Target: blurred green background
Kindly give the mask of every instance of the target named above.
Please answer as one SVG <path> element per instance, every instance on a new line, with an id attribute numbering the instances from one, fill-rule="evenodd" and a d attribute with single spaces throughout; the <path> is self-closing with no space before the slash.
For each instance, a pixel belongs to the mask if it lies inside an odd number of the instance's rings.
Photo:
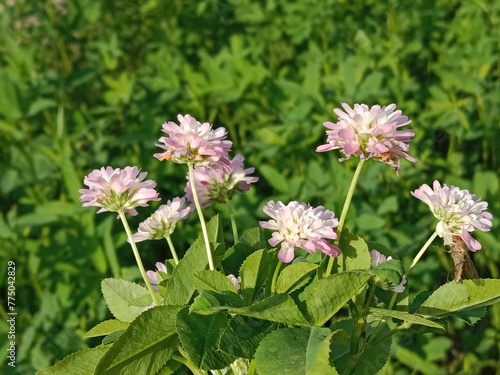
<path id="1" fill-rule="evenodd" d="M 17 361 L 16 374 L 27 374 L 50 365 L 72 352 L 98 342 L 82 340 L 83 332 L 109 316 L 100 292 L 100 279 L 111 276 L 137 279 L 132 253 L 114 214 L 95 214 L 96 209 L 83 209 L 78 199 L 84 176 L 99 167 L 137 165 L 157 181 L 163 202 L 184 193 L 185 168 L 153 159 L 162 123 L 185 113 L 227 128 L 235 152 L 242 153 L 261 179 L 255 188 L 234 200 L 240 229 L 255 225 L 267 200 L 297 200 L 325 206 L 339 214 L 356 162 L 338 163 L 339 152 L 317 154 L 314 149 L 327 140 L 322 122 L 338 119 L 331 111 L 341 103 L 396 104 L 411 120 L 416 134 L 409 153 L 420 159 L 416 165 L 404 161 L 399 177 L 385 164 L 370 162 L 364 168 L 346 224 L 350 230 L 388 246 L 408 263 L 432 232 L 436 222 L 425 205 L 409 195 L 410 191 L 435 179 L 467 189 L 488 202 L 495 219 L 491 232 L 475 234 L 484 248 L 472 256 L 481 276 L 499 278 L 500 254 L 499 214 L 500 118 L 500 2 L 445 0 L 382 1 L 370 0 L 270 0 L 128 1 L 54 0 L 48 1 L 6 0 L 0 3 L 0 221 L 1 291 L 0 352 L 7 352 L 6 280 L 7 260 L 16 261 Z M 451 320 L 448 335 L 406 335 L 395 339 L 388 374 L 499 374 L 500 306 L 496 305 L 474 326 Z M 410 277 L 410 294 L 434 290 L 451 278 L 449 254 L 433 246 L 419 263 Z M 181 224 L 172 237 L 180 253 L 184 252 L 197 233 L 195 219 Z M 164 243 L 150 242 L 139 245 L 147 268 L 169 256 Z M 134 228 L 156 208 L 158 203 L 142 210 L 130 223 Z M 208 217 L 220 207 L 209 208 Z"/>

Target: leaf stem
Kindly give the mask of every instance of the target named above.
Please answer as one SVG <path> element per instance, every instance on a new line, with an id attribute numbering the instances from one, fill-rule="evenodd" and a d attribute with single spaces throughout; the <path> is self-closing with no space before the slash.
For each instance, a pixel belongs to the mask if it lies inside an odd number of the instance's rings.
<path id="1" fill-rule="evenodd" d="M 334 243 L 338 244 L 339 243 L 346 218 L 349 207 L 360 175 L 365 159 L 360 159 L 354 174 L 348 191 L 346 197 L 344 204 L 339 221 L 339 224 L 337 228 L 337 238 Z M 324 276 L 330 276 L 331 272 L 335 258 L 331 257 L 328 262 L 327 269 Z"/>
<path id="2" fill-rule="evenodd" d="M 194 201 L 199 218 L 206 249 L 209 267 L 210 270 L 215 270 L 212 254 L 206 227 L 206 223 L 203 214 L 202 210 L 197 193 L 195 185 L 194 167 L 192 163 L 188 163 L 189 177 Z"/>
<path id="3" fill-rule="evenodd" d="M 184 357 L 182 357 L 187 355 L 187 354 L 184 350 L 180 350 L 179 345 L 177 348 L 183 356 L 179 356 L 175 355 L 172 355 L 171 358 L 176 361 L 183 364 L 187 367 L 188 367 L 191 372 L 196 375 L 202 375 L 205 373 L 200 370 L 194 366 L 194 365 L 191 361 Z"/>
<path id="4" fill-rule="evenodd" d="M 160 304 L 148 278 L 145 270 L 139 253 L 136 244 L 133 239 L 132 234 L 125 215 L 124 211 L 118 211 L 118 214 L 121 220 L 128 238 L 130 244 L 132 248 L 137 264 L 144 281 L 148 290 L 152 297 L 155 306 L 159 306 Z"/>

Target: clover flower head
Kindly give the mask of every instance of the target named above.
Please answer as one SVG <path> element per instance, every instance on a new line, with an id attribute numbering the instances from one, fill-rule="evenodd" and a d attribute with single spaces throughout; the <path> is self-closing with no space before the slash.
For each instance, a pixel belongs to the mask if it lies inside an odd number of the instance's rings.
<path id="1" fill-rule="evenodd" d="M 434 181 L 432 188 L 425 184 L 411 193 L 414 196 L 428 205 L 432 213 L 439 221 L 436 227 L 436 231 L 439 236 L 444 239 L 444 245 L 452 245 L 454 236 L 460 237 L 471 251 L 476 251 L 481 249 L 481 244 L 471 236 L 470 232 L 472 232 L 476 229 L 483 231 L 489 231 L 492 225 L 492 220 L 493 216 L 487 211 L 488 203 L 481 200 L 467 190 L 463 190 L 453 186 L 444 184 L 441 186 L 440 182 Z"/>
<path id="2" fill-rule="evenodd" d="M 198 165 L 207 165 L 218 162 L 221 158 L 226 157 L 232 146 L 232 142 L 225 139 L 227 132 L 222 126 L 212 131 L 212 126 L 208 123 L 201 123 L 189 115 L 178 115 L 179 125 L 173 122 L 168 122 L 164 123 L 162 129 L 167 135 L 160 138 L 156 145 L 166 151 L 154 154 L 154 157 L 160 160 L 171 160 L 177 163 L 184 164 L 192 163 Z"/>
<path id="3" fill-rule="evenodd" d="M 333 110 L 339 117 L 338 123 L 325 122 L 324 126 L 331 130 L 327 130 L 327 143 L 318 147 L 316 152 L 323 152 L 338 149 L 344 154 L 344 158 L 339 159 L 340 162 L 347 160 L 353 155 L 358 156 L 363 159 L 373 158 L 391 166 L 397 174 L 401 164 L 400 157 L 413 162 L 418 160 L 407 154 L 409 143 L 415 134 L 413 130 L 399 130 L 397 129 L 410 123 L 407 116 L 402 115 L 402 111 L 396 110 L 396 104 L 385 106 L 375 105 L 370 108 L 365 104 L 355 104 L 353 109 L 347 103 L 341 103 L 345 111 L 337 108 Z"/>
<path id="4" fill-rule="evenodd" d="M 231 199 L 235 194 L 239 194 L 250 189 L 250 184 L 258 181 L 258 177 L 248 176 L 255 171 L 255 167 L 245 169 L 243 163 L 244 157 L 238 154 L 231 160 L 225 158 L 221 159 L 216 163 L 205 167 L 199 166 L 195 166 L 194 171 L 195 188 L 201 205 L 204 208 L 214 203 L 224 203 Z M 188 200 L 193 201 L 192 182 L 187 174 L 187 184 L 185 188 L 185 194 Z"/>
<path id="5" fill-rule="evenodd" d="M 156 182 L 152 180 L 143 181 L 147 174 L 146 172 L 142 172 L 136 167 L 132 167 L 128 166 L 123 169 L 118 168 L 114 169 L 108 166 L 92 171 L 89 175 L 84 178 L 84 183 L 89 189 L 79 189 L 81 195 L 80 199 L 84 207 L 95 206 L 100 207 L 97 213 L 108 211 L 113 212 L 127 212 L 133 216 L 137 215 L 135 208 L 139 206 L 143 207 L 148 206 L 148 201 L 159 201 L 160 199 L 156 190 Z"/>
<path id="6" fill-rule="evenodd" d="M 232 274 L 229 274 L 227 277 L 231 282 L 239 293 L 240 290 L 241 288 L 241 277 L 239 276 L 237 277 Z"/>
<path id="7" fill-rule="evenodd" d="M 321 206 L 315 208 L 309 205 L 293 201 L 285 206 L 280 200 L 276 203 L 271 200 L 262 210 L 273 219 L 266 221 L 260 221 L 259 223 L 262 228 L 274 230 L 272 237 L 268 242 L 273 247 L 281 243 L 281 247 L 277 257 L 283 262 L 288 263 L 294 259 L 294 251 L 295 247 L 301 248 L 311 253 L 318 250 L 332 257 L 339 255 L 341 251 L 338 247 L 328 242 L 328 239 L 333 240 L 337 238 L 337 234 L 334 230 L 339 224 L 332 211 L 326 210 Z"/>
<path id="8" fill-rule="evenodd" d="M 163 280 L 160 275 L 160 280 L 158 277 L 158 272 L 165 273 L 167 273 L 167 269 L 165 264 L 161 262 L 156 262 L 155 264 L 156 270 L 148 270 L 146 273 L 148 279 L 154 291 L 158 291 L 158 287 L 159 283 Z"/>
<path id="9" fill-rule="evenodd" d="M 390 256 L 387 257 L 378 251 L 374 249 L 373 248 L 370 252 L 371 261 L 372 267 L 375 267 L 386 261 L 387 261 L 394 259 Z M 401 293 L 404 291 L 407 280 L 406 275 L 403 275 L 402 278 L 401 283 L 397 285 L 391 285 L 383 286 L 384 288 L 397 293 Z"/>
<path id="10" fill-rule="evenodd" d="M 385 255 L 374 249 L 372 250 L 371 250 L 370 254 L 372 266 L 375 267 L 386 261 L 388 261 L 394 259 L 390 256 L 386 257 Z"/>
<path id="11" fill-rule="evenodd" d="M 185 219 L 191 211 L 190 207 L 186 205 L 186 200 L 183 196 L 182 198 L 177 197 L 171 200 L 168 200 L 166 204 L 161 206 L 148 218 L 139 225 L 138 232 L 133 235 L 133 239 L 136 243 L 141 241 L 154 239 L 154 240 L 168 237 L 173 233 L 178 222 Z"/>

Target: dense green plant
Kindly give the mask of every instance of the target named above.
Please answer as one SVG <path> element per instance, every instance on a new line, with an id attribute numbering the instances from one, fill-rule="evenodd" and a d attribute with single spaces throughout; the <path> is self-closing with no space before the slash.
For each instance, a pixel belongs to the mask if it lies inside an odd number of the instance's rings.
<path id="1" fill-rule="evenodd" d="M 401 170 L 402 178 L 380 173 L 376 166 L 365 172 L 349 214 L 350 229 L 389 246 L 403 259 L 408 259 L 428 235 L 424 209 L 409 199 L 408 191 L 435 178 L 469 189 L 488 202 L 494 217 L 500 215 L 498 167 L 500 155 L 495 143 L 499 136 L 499 6 L 496 2 L 424 1 L 401 2 L 353 1 L 167 1 L 130 2 L 48 1 L 21 1 L 0 3 L 0 156 L 1 174 L 0 274 L 5 275 L 7 260 L 16 260 L 19 315 L 19 374 L 43 368 L 89 343 L 81 339 L 85 331 L 108 315 L 99 294 L 99 280 L 106 276 L 139 276 L 133 268 L 122 266 L 133 262 L 115 220 L 83 211 L 77 202 L 81 179 L 89 170 L 107 163 L 119 166 L 135 164 L 157 176 L 165 193 L 179 195 L 185 176 L 172 166 L 160 171 L 159 163 L 147 156 L 157 136 L 158 125 L 179 113 L 188 113 L 229 128 L 231 139 L 262 177 L 260 187 L 238 201 L 236 214 L 244 227 L 259 215 L 266 196 L 284 200 L 297 199 L 339 210 L 346 192 L 342 183 L 355 167 L 349 162 L 345 168 L 312 152 L 322 136 L 321 124 L 340 101 L 396 103 L 412 118 L 416 131 L 415 154 L 420 160 L 414 169 Z M 468 330 L 456 322 L 450 326 L 453 340 L 445 341 L 426 335 L 400 340 L 393 369 L 415 369 L 417 363 L 450 372 L 467 371 L 479 373 L 482 368 L 495 368 L 499 350 L 500 309 L 494 306 L 483 320 Z M 500 238 L 495 230 L 479 236 L 485 248 L 473 258 L 482 277 L 499 277 Z M 424 259 L 413 287 L 417 291 L 432 290 L 437 281 L 446 281 L 450 262 L 448 255 L 437 252 L 436 258 Z M 174 241 L 182 254 L 195 237 L 196 228 L 190 226 Z M 145 263 L 152 264 L 165 249 L 155 244 L 144 246 Z M 427 343 L 419 354 L 407 350 L 407 345 L 415 340 Z M 2 276 L 2 301 L 6 277 Z M 2 333 L 0 346 L 7 347 Z"/>
<path id="2" fill-rule="evenodd" d="M 244 169 L 242 155 L 229 159 L 232 142 L 226 139 L 226 129 L 199 122 L 190 115 L 178 116 L 179 124 L 168 122 L 163 125 L 164 135 L 156 145 L 162 149 L 153 156 L 161 161 L 188 165 L 188 181 L 184 197 L 169 200 L 139 226 L 133 235 L 126 216 L 139 214 L 136 209 L 158 200 L 157 183 L 136 167 L 95 169 L 85 177 L 80 199 L 84 206 L 97 206 L 100 213 L 108 211 L 117 214 L 122 222 L 145 286 L 122 279 L 108 277 L 101 282 L 102 294 L 114 318 L 100 323 L 87 332 L 85 338 L 104 336 L 100 345 L 71 354 L 59 363 L 36 374 L 174 374 L 188 369 L 193 373 L 273 375 L 277 373 L 304 374 L 376 374 L 387 366 L 393 335 L 414 330 L 421 334 L 446 329 L 446 320 L 453 316 L 473 325 L 486 314 L 486 307 L 500 302 L 500 279 L 480 279 L 467 252 L 481 250 L 481 244 L 470 235 L 475 230 L 490 231 L 493 216 L 487 210 L 488 204 L 467 191 L 435 181 L 431 187 L 425 184 L 410 194 L 427 204 L 439 222 L 408 268 L 388 254 L 389 249 L 375 242 L 368 242 L 345 227 L 347 215 L 363 166 L 374 160 L 390 166 L 398 173 L 402 159 L 417 162 L 408 152 L 414 130 L 400 128 L 409 124 L 408 118 L 393 105 L 385 107 L 356 104 L 353 108 L 343 102 L 343 110 L 335 109 L 339 122 L 327 122 L 327 143 L 318 147 L 318 153 L 340 149 L 344 161 L 352 157 L 359 159 L 338 221 L 332 211 L 293 201 L 288 203 L 269 201 L 262 211 L 272 219 L 258 222 L 261 228 L 274 230 L 267 249 L 259 228 L 247 229 L 240 238 L 231 202 L 236 193 L 248 191 L 250 184 L 258 181 L 251 168 Z M 438 236 L 449 246 L 454 266 L 454 280 L 433 291 L 415 296 L 408 292 L 412 279 L 410 274 L 424 253 Z M 177 223 L 194 211 L 199 215 L 202 233 L 180 260 L 170 238 Z M 156 271 L 145 271 L 136 242 L 166 239 L 173 259 L 156 263 Z M 233 246 L 227 248 L 222 224 L 216 215 L 206 226 L 204 208 L 215 203 L 227 204 L 233 236 Z"/>

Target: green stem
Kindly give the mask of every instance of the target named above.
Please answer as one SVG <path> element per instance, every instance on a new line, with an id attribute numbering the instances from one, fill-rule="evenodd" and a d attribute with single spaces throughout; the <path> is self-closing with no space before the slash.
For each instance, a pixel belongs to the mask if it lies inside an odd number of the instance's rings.
<path id="1" fill-rule="evenodd" d="M 422 256 L 425 251 L 430 245 L 437 236 L 438 235 L 437 231 L 435 231 L 423 246 L 414 259 L 410 266 L 408 273 L 409 274 L 418 261 Z"/>
<path id="2" fill-rule="evenodd" d="M 183 364 L 187 367 L 188 367 L 191 372 L 196 375 L 202 375 L 205 374 L 193 365 L 192 362 L 181 356 L 173 355 L 172 354 L 171 358 L 176 361 Z"/>
<path id="3" fill-rule="evenodd" d="M 375 329 L 375 331 L 370 335 L 370 339 L 376 336 L 379 331 L 383 328 L 387 321 L 387 316 L 384 316 Z M 392 310 L 397 299 L 399 293 L 394 292 L 392 296 L 391 300 L 388 306 L 388 310 Z"/>
<path id="4" fill-rule="evenodd" d="M 389 310 L 392 310 L 399 294 L 400 293 L 394 292 L 388 307 Z"/>
<path id="5" fill-rule="evenodd" d="M 369 308 L 374 297 L 375 292 L 376 288 L 376 285 L 373 285 L 371 289 L 368 297 L 365 302 L 364 306 L 367 310 Z"/>
<path id="6" fill-rule="evenodd" d="M 234 243 L 237 243 L 239 238 L 238 233 L 234 212 L 231 201 L 229 199 L 226 203 L 228 211 L 230 217 L 233 235 L 234 241 Z"/>
<path id="7" fill-rule="evenodd" d="M 271 295 L 275 294 L 276 283 L 279 272 L 282 266 L 282 262 L 280 261 L 278 261 L 277 265 L 274 272 L 271 285 Z"/>
<path id="8" fill-rule="evenodd" d="M 189 176 L 193 197 L 194 202 L 196 207 L 200 222 L 203 236 L 205 244 L 208 261 L 209 266 L 210 270 L 215 270 L 214 264 L 207 231 L 206 224 L 198 197 L 195 185 L 194 168 L 193 163 L 188 163 Z"/>
<path id="9" fill-rule="evenodd" d="M 351 374 L 354 370 L 358 364 L 360 356 L 364 353 L 360 348 L 360 342 L 362 334 L 365 328 L 366 310 L 362 309 L 358 310 L 358 308 L 355 304 L 354 308 L 356 312 L 352 315 L 354 325 L 351 339 L 350 350 L 350 354 L 345 374 Z"/>
<path id="10" fill-rule="evenodd" d="M 344 204 L 339 221 L 339 224 L 337 228 L 337 238 L 335 242 L 337 244 L 339 243 L 346 218 L 347 214 L 353 195 L 358 180 L 364 163 L 366 159 L 360 159 L 352 179 Z M 328 262 L 327 269 L 324 276 L 330 276 L 331 272 L 335 258 L 331 257 Z"/>
<path id="11" fill-rule="evenodd" d="M 166 238 L 166 239 L 173 257 L 174 261 L 176 265 L 179 263 L 179 260 L 173 243 L 171 239 L 170 235 L 168 235 L 164 237 Z"/>
<path id="12" fill-rule="evenodd" d="M 377 345 L 388 338 L 399 332 L 407 329 L 411 328 L 405 324 L 407 323 L 405 323 L 401 325 L 380 336 L 376 339 L 368 341 L 365 350 L 367 350 Z"/>
<path id="13" fill-rule="evenodd" d="M 114 278 L 120 278 L 121 271 L 116 252 L 117 250 L 113 242 L 110 229 L 104 234 L 104 250 L 112 272 Z"/>
<path id="14" fill-rule="evenodd" d="M 159 306 L 160 304 L 156 295 L 147 276 L 141 259 L 136 245 L 133 239 L 132 234 L 125 215 L 124 211 L 118 211 L 118 214 L 122 222 L 128 238 L 134 254 L 139 269 L 147 288 L 151 295 L 155 306 Z"/>

